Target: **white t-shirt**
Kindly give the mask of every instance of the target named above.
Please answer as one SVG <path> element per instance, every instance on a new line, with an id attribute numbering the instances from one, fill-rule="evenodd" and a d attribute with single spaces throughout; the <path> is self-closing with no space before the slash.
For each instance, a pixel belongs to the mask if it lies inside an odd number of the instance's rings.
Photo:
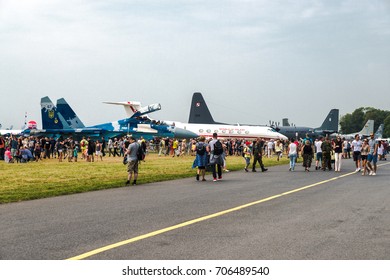
<path id="1" fill-rule="evenodd" d="M 323 142 L 320 140 L 316 142 L 315 141 L 316 152 L 318 153 L 322 153 L 322 149 L 321 146 Z"/>
<path id="2" fill-rule="evenodd" d="M 348 142 L 346 139 L 343 143 L 343 149 L 347 150 L 348 148 Z"/>
<path id="3" fill-rule="evenodd" d="M 297 147 L 295 143 L 290 143 L 289 146 L 289 155 L 293 155 L 297 154 Z"/>
<path id="4" fill-rule="evenodd" d="M 356 141 L 358 140 L 353 140 L 352 145 L 354 153 L 356 151 L 360 152 L 362 148 L 362 141 L 360 140 Z"/>
<path id="5" fill-rule="evenodd" d="M 377 154 L 379 155 L 383 155 L 384 146 L 381 144 L 379 146 L 378 144 L 378 149 Z"/>

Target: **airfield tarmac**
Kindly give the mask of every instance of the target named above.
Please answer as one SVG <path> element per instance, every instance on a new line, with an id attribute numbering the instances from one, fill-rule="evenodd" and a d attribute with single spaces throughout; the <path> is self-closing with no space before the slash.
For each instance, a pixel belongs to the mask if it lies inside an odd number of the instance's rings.
<path id="1" fill-rule="evenodd" d="M 0 205 L 0 259 L 7 260 L 104 259 L 114 260 L 131 259 L 145 260 L 152 259 L 212 259 L 233 260 L 237 259 L 318 260 L 348 259 L 357 260 L 390 260 L 390 162 L 378 162 L 378 176 L 362 176 L 353 172 L 355 168 L 352 160 L 344 160 L 341 173 L 317 171 L 305 172 L 299 164 L 294 172 L 289 172 L 287 165 L 268 168 L 268 172 L 246 173 L 242 171 L 225 173 L 222 181 L 212 182 L 208 174 L 208 182 L 197 182 L 194 178 L 163 182 L 15 203 Z"/>

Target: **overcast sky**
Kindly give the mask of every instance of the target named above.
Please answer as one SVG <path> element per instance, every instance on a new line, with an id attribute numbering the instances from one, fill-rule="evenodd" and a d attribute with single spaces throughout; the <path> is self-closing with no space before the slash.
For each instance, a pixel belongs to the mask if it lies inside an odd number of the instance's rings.
<path id="1" fill-rule="evenodd" d="M 145 105 L 161 102 L 162 110 L 150 116 L 159 119 L 188 121 L 190 102 L 194 91 L 202 92 L 215 119 L 222 122 L 267 124 L 269 120 L 279 121 L 286 116 L 293 124 L 319 127 L 331 108 L 339 108 L 341 116 L 359 107 L 368 106 L 390 111 L 390 5 L 388 0 L 311 1 L 241 0 L 224 1 L 114 0 L 107 1 L 91 0 L 80 1 L 70 0 L 0 0 L 0 92 L 1 96 L 0 121 L 4 128 L 12 125 L 16 128 L 23 126 L 25 113 L 41 127 L 40 98 L 47 95 L 55 102 L 63 96 L 87 126 L 126 117 L 123 108 L 102 103 L 102 101 L 140 101 Z"/>

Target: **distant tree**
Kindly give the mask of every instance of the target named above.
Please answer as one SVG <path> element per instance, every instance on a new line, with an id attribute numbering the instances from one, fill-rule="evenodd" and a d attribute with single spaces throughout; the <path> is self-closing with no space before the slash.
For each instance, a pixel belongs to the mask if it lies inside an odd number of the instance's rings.
<path id="1" fill-rule="evenodd" d="M 350 129 L 352 122 L 352 114 L 349 113 L 341 117 L 339 122 L 340 126 L 340 133 L 346 134 L 351 133 Z"/>
<path id="2" fill-rule="evenodd" d="M 366 111 L 365 116 L 365 122 L 370 119 L 374 120 L 374 131 L 376 131 L 380 125 L 384 123 L 384 121 L 389 114 L 390 112 L 369 107 L 365 108 Z"/>
<path id="3" fill-rule="evenodd" d="M 361 107 L 357 109 L 352 113 L 348 113 L 340 118 L 340 132 L 345 134 L 352 133 L 360 131 L 368 120 L 370 119 L 374 120 L 374 133 L 383 122 L 384 126 L 384 133 L 383 137 L 390 137 L 390 111 L 382 110 L 370 107 Z"/>
<path id="4" fill-rule="evenodd" d="M 362 107 L 357 109 L 351 114 L 347 114 L 340 118 L 340 129 L 343 134 L 353 133 L 361 130 L 364 124 L 365 120 L 365 108 Z"/>

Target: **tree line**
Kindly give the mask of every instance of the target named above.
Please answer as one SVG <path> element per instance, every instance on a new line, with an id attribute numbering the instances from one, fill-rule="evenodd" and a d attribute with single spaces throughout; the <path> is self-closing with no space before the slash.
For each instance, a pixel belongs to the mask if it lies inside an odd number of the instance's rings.
<path id="1" fill-rule="evenodd" d="M 356 132 L 361 131 L 366 122 L 370 119 L 374 120 L 374 134 L 382 122 L 384 125 L 383 137 L 386 138 L 390 137 L 390 111 L 383 110 L 377 109 L 370 107 L 361 107 L 357 109 L 352 113 L 349 113 L 341 117 L 339 122 L 340 126 L 340 133 L 347 134 Z"/>

